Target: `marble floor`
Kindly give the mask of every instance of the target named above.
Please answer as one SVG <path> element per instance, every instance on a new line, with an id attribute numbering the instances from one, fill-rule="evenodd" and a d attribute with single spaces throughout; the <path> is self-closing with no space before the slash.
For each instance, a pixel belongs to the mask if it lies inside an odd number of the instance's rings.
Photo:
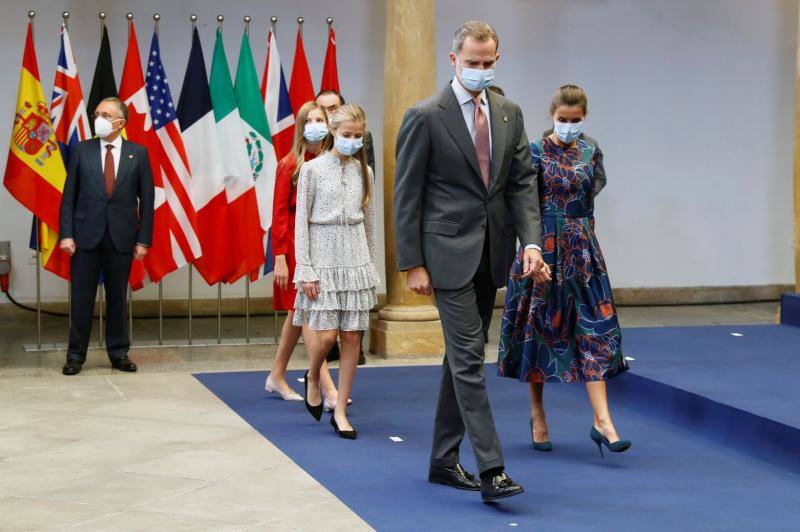
<path id="1" fill-rule="evenodd" d="M 133 348 L 130 357 L 140 365 L 139 374 L 123 374 L 110 370 L 103 350 L 92 350 L 81 375 L 67 378 L 59 374 L 64 351 L 26 352 L 23 347 L 36 342 L 35 316 L 3 306 L 0 310 L 0 530 L 370 530 L 366 523 L 237 416 L 192 377 L 191 372 L 267 369 L 274 355 L 275 345 Z M 624 327 L 756 323 L 774 323 L 778 303 L 676 307 L 621 307 L 621 320 Z M 43 342 L 62 342 L 66 332 L 66 319 L 44 317 Z M 440 360 L 431 357 L 390 360 L 369 356 L 369 365 L 437 364 Z M 199 341 L 216 335 L 215 319 L 194 319 L 193 328 Z M 165 338 L 181 339 L 186 332 L 185 320 L 169 320 L 165 326 Z M 135 338 L 154 338 L 157 327 L 151 320 L 136 320 Z M 251 325 L 256 338 L 270 335 L 274 327 L 269 318 L 256 318 Z M 235 338 L 245 328 L 241 319 L 228 318 L 224 322 L 224 338 Z M 305 367 L 307 358 L 301 345 L 290 367 Z M 486 360 L 496 359 L 496 349 L 490 341 Z M 498 318 L 491 334 L 496 339 Z"/>

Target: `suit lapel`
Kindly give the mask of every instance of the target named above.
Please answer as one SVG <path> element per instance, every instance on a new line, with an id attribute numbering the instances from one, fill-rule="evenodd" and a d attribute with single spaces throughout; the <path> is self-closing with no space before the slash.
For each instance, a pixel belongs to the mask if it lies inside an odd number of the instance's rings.
<path id="1" fill-rule="evenodd" d="M 128 176 L 130 167 L 133 162 L 133 155 L 129 142 L 123 140 L 121 146 L 119 163 L 115 180 L 114 193 L 119 189 L 124 179 Z"/>
<path id="2" fill-rule="evenodd" d="M 503 165 L 503 157 L 505 152 L 507 137 L 508 118 L 507 113 L 491 92 L 487 90 L 486 93 L 488 100 L 491 124 L 492 146 L 492 157 L 490 171 L 491 179 L 490 188 L 494 188 L 499 179 L 499 172 Z"/>
<path id="3" fill-rule="evenodd" d="M 466 125 L 462 111 L 459 105 L 452 88 L 448 85 L 439 104 L 443 109 L 441 116 L 442 120 L 448 131 L 467 159 L 475 173 L 476 178 L 483 184 L 477 157 L 476 149 Z"/>
<path id="4" fill-rule="evenodd" d="M 101 192 L 105 193 L 104 177 L 103 173 L 102 158 L 104 155 L 101 151 L 101 143 L 99 138 L 95 138 L 90 141 L 92 144 L 92 149 L 88 150 L 89 158 L 89 162 L 88 162 L 90 170 L 89 174 L 93 179 Z"/>

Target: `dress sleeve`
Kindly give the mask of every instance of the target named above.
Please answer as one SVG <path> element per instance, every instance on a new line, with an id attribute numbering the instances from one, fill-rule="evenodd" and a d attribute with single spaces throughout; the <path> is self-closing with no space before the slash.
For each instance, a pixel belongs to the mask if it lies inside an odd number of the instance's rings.
<path id="1" fill-rule="evenodd" d="M 295 284 L 320 281 L 314 270 L 310 256 L 309 219 L 313 205 L 315 190 L 314 177 L 307 164 L 303 164 L 299 173 L 295 223 L 295 250 L 296 266 L 294 280 Z"/>
<path id="2" fill-rule="evenodd" d="M 288 233 L 290 225 L 290 219 L 289 204 L 291 196 L 292 187 L 291 178 L 294 168 L 295 161 L 290 157 L 286 157 L 280 161 L 277 168 L 273 204 L 273 213 L 271 229 L 272 246 L 274 256 L 285 255 L 290 255 L 290 236 Z"/>
<path id="3" fill-rule="evenodd" d="M 593 159 L 593 195 L 597 196 L 601 190 L 605 187 L 607 180 L 603 162 L 603 153 L 599 146 L 595 142 L 595 153 Z"/>
<path id="4" fill-rule="evenodd" d="M 368 167 L 370 182 L 373 184 L 372 191 L 369 201 L 365 209 L 364 216 L 365 231 L 370 254 L 370 257 L 373 264 L 377 264 L 375 233 L 376 215 L 374 185 L 374 175 L 371 168 Z"/>

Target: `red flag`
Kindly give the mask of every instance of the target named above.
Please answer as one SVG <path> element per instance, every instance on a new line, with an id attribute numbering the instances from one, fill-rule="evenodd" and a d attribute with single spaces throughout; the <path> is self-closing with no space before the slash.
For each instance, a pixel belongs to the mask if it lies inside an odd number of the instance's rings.
<path id="1" fill-rule="evenodd" d="M 148 275 L 151 281 L 156 282 L 178 267 L 173 258 L 170 227 L 176 222 L 171 214 L 164 189 L 165 185 L 162 173 L 162 149 L 151 118 L 134 24 L 130 20 L 129 27 L 129 39 L 120 87 L 119 96 L 128 106 L 129 119 L 125 127 L 125 134 L 127 139 L 143 146 L 147 149 L 155 188 L 155 208 L 152 244 L 145 261 L 133 261 L 129 282 L 134 289 L 142 288 Z M 169 165 L 169 159 L 164 162 Z"/>
<path id="2" fill-rule="evenodd" d="M 300 28 L 298 28 L 295 54 L 290 83 L 289 95 L 293 112 L 296 117 L 301 106 L 307 102 L 315 100 L 315 93 L 307 60 L 303 44 L 302 34 Z"/>
<path id="3" fill-rule="evenodd" d="M 330 25 L 328 40 L 320 89 L 321 91 L 330 90 L 340 93 L 336 55 L 336 45 L 335 30 Z"/>

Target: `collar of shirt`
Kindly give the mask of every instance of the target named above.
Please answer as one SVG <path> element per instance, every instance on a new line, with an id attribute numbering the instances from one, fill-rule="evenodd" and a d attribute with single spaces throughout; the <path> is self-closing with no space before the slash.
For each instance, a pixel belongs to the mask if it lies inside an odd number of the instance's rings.
<path id="1" fill-rule="evenodd" d="M 461 83 L 459 82 L 457 77 L 454 77 L 451 83 L 451 86 L 455 94 L 457 100 L 460 106 L 472 101 L 473 97 L 471 93 L 465 89 Z M 487 104 L 485 89 L 479 95 L 482 106 Z"/>
<path id="2" fill-rule="evenodd" d="M 105 152 L 106 145 L 111 144 L 116 148 L 118 154 L 121 148 L 122 140 L 122 135 L 118 135 L 112 142 L 108 142 L 104 139 L 100 139 L 101 145 L 101 151 Z"/>

